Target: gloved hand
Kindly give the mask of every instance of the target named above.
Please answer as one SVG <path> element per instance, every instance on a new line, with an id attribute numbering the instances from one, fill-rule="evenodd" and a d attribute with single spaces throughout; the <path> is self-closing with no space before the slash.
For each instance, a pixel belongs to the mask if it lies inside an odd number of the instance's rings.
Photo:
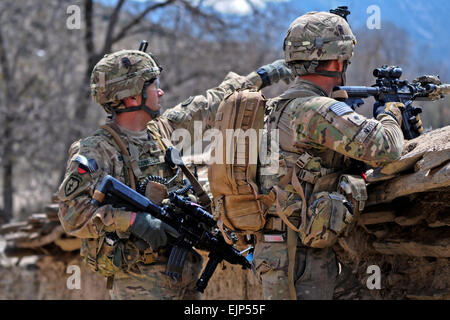
<path id="1" fill-rule="evenodd" d="M 401 109 L 405 107 L 403 103 L 397 102 L 387 102 L 387 103 L 383 105 L 378 102 L 377 101 L 374 105 L 373 111 L 373 115 L 376 119 L 380 114 L 387 114 L 391 116 L 396 120 L 400 127 L 401 127 L 402 123 L 402 111 Z"/>
<path id="2" fill-rule="evenodd" d="M 272 84 L 276 83 L 281 80 L 288 84 L 294 79 L 294 77 L 290 69 L 287 65 L 284 59 L 280 59 L 268 64 L 263 66 L 256 71 L 259 76 L 260 76 L 262 80 L 262 84 L 261 89 Z"/>
<path id="3" fill-rule="evenodd" d="M 421 118 L 419 114 L 417 114 L 414 119 L 409 120 L 414 127 L 415 130 L 420 134 L 422 134 L 424 130 L 422 123 Z"/>
<path id="4" fill-rule="evenodd" d="M 159 219 L 154 217 L 148 213 L 143 212 L 137 214 L 135 220 L 131 226 L 130 231 L 132 234 L 148 243 L 153 250 L 155 250 L 158 248 L 167 244 L 167 233 L 168 233 L 175 237 L 179 237 L 179 233 L 173 228 Z"/>

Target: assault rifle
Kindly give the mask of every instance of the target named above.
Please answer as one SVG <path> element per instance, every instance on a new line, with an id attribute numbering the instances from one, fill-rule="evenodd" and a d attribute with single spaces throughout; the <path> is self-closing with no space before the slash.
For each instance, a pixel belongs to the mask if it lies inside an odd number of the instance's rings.
<path id="1" fill-rule="evenodd" d="M 423 76 L 419 77 L 412 82 L 405 80 L 400 80 L 402 73 L 402 69 L 397 66 L 385 66 L 373 70 L 373 75 L 377 78 L 376 84 L 370 87 L 360 86 L 338 86 L 334 88 L 334 94 L 341 90 L 346 92 L 343 100 L 354 110 L 364 103 L 363 99 L 373 96 L 379 106 L 389 102 L 401 102 L 406 106 L 402 110 L 402 129 L 405 139 L 409 140 L 419 136 L 423 132 L 417 128 L 418 119 L 415 117 L 422 112 L 422 107 L 416 107 L 411 105 L 414 100 L 423 101 L 433 101 L 444 97 L 445 94 L 450 94 L 450 84 L 442 84 L 438 76 Z"/>
<path id="2" fill-rule="evenodd" d="M 176 192 L 170 192 L 168 205 L 158 206 L 146 197 L 111 176 L 107 175 L 103 180 L 95 192 L 91 203 L 96 207 L 107 203 L 139 212 L 147 212 L 176 229 L 180 235 L 175 241 L 169 257 L 166 273 L 174 279 L 180 278 L 185 258 L 192 247 L 209 252 L 209 259 L 205 268 L 196 284 L 196 290 L 203 292 L 206 287 L 218 264 L 224 260 L 232 264 L 240 264 L 244 269 L 251 268 L 251 263 L 243 254 L 245 250 L 241 253 L 233 246 L 226 243 L 221 233 L 215 229 L 216 223 L 211 214 L 200 206 L 188 200 Z"/>

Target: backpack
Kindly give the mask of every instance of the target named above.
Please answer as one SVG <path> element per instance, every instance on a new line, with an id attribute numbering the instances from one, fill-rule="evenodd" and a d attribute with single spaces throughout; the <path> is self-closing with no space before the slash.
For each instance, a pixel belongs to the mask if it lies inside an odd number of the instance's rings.
<path id="1" fill-rule="evenodd" d="M 248 234 L 259 231 L 265 226 L 264 206 L 271 203 L 264 194 L 259 193 L 256 181 L 258 164 L 257 157 L 259 152 L 261 133 L 264 126 L 264 121 L 266 98 L 258 91 L 247 89 L 236 91 L 223 99 L 218 108 L 215 119 L 214 128 L 222 135 L 216 143 L 211 154 L 213 161 L 208 167 L 208 177 L 210 185 L 210 190 L 213 196 L 213 214 L 218 223 L 220 229 L 224 235 L 223 225 L 231 231 L 243 234 Z"/>

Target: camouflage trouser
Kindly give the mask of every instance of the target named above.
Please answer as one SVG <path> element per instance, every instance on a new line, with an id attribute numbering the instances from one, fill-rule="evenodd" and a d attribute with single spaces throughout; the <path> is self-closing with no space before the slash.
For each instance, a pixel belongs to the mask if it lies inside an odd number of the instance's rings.
<path id="1" fill-rule="evenodd" d="M 332 300 L 338 273 L 338 266 L 335 254 L 331 248 L 319 249 L 305 247 L 298 244 L 295 259 L 294 278 L 296 294 L 298 300 Z M 287 243 L 268 243 L 260 242 L 255 245 L 254 260 L 257 272 L 262 284 L 264 299 L 269 300 L 278 300 L 291 299 L 289 292 L 288 273 L 288 256 Z"/>
<path id="2" fill-rule="evenodd" d="M 363 286 L 349 268 L 342 264 L 340 274 L 337 258 L 332 248 L 317 249 L 303 246 L 298 242 L 295 259 L 294 278 L 296 294 L 298 300 L 326 300 L 337 299 L 349 300 L 358 299 L 369 300 L 374 299 L 367 287 Z M 278 300 L 291 299 L 289 292 L 288 273 L 288 262 L 287 243 L 268 243 L 260 242 L 255 245 L 254 260 L 258 275 L 262 283 L 264 299 L 269 300 Z"/>
<path id="3" fill-rule="evenodd" d="M 176 282 L 166 275 L 164 273 L 166 269 L 166 261 L 160 261 L 146 265 L 139 262 L 133 269 L 141 272 L 135 272 L 131 271 L 126 273 L 121 272 L 115 275 L 114 280 L 113 288 L 110 292 L 111 299 L 124 300 L 197 300 L 201 299 L 201 294 L 194 289 L 195 284 L 198 278 L 202 268 L 202 257 L 197 253 L 190 252 L 185 262 L 181 280 Z"/>

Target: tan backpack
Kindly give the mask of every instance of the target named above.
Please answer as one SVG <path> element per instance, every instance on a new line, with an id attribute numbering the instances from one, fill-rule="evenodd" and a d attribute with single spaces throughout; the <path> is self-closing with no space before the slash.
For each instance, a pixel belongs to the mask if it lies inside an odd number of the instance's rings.
<path id="1" fill-rule="evenodd" d="M 222 135 L 222 143 L 216 141 L 216 146 L 211 154 L 213 162 L 208 169 L 208 177 L 210 185 L 210 190 L 214 199 L 214 216 L 218 221 L 219 228 L 223 231 L 223 224 L 229 230 L 244 233 L 251 233 L 261 230 L 265 225 L 263 201 L 267 201 L 267 196 L 260 194 L 256 183 L 257 165 L 257 156 L 259 152 L 260 132 L 263 128 L 266 100 L 260 92 L 246 89 L 237 91 L 225 98 L 219 106 L 215 121 L 215 129 L 219 130 Z"/>

